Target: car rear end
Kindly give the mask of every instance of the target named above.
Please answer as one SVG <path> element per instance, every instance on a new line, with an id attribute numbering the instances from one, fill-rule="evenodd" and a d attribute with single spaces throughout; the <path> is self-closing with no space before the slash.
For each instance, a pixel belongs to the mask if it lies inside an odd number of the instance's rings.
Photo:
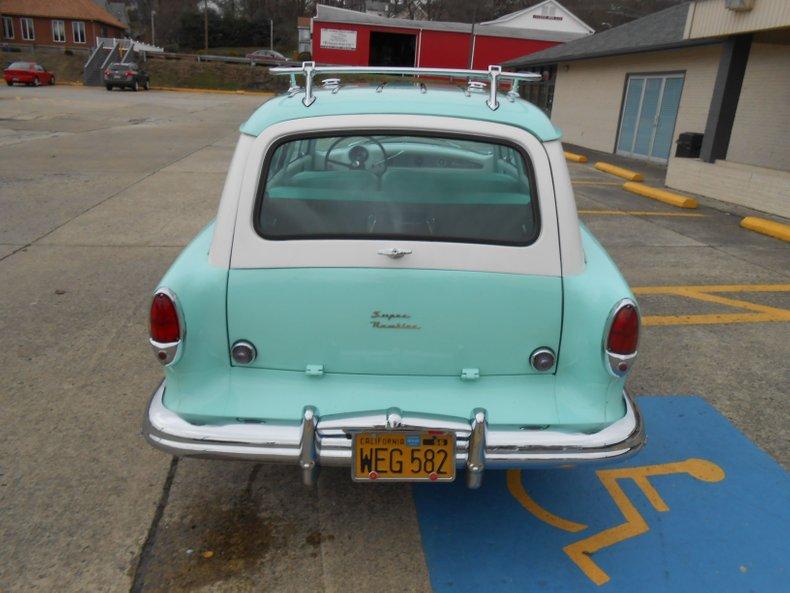
<path id="1" fill-rule="evenodd" d="M 152 346 L 165 367 L 167 380 L 153 396 L 144 429 L 151 444 L 177 454 L 289 462 L 300 465 L 305 483 L 313 483 L 319 465 L 351 465 L 354 480 L 450 481 L 464 467 L 469 487 L 479 486 L 485 468 L 526 467 L 617 459 L 639 450 L 643 440 L 641 418 L 623 386 L 637 349 L 638 312 L 630 292 L 611 261 L 586 231 L 580 231 L 560 141 L 545 142 L 515 126 L 450 117 L 386 116 L 348 115 L 273 124 L 257 137 L 241 137 L 229 172 L 217 221 L 188 248 L 163 280 L 153 303 L 166 313 L 171 333 L 152 334 Z M 152 308 L 152 329 L 160 326 L 158 313 Z"/>
<path id="2" fill-rule="evenodd" d="M 4 71 L 4 79 L 9 86 L 15 84 L 32 84 L 34 79 L 33 63 L 24 62 L 14 62 L 7 67 Z"/>
<path id="3" fill-rule="evenodd" d="M 103 81 L 108 90 L 115 88 L 133 88 L 139 84 L 139 70 L 136 64 L 118 63 L 113 63 L 103 70 Z"/>

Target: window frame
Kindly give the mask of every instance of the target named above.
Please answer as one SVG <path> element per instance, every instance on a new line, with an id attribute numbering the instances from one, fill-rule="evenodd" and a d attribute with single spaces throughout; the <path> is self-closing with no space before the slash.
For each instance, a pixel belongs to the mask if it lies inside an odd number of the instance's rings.
<path id="1" fill-rule="evenodd" d="M 15 39 L 15 32 L 14 28 L 13 17 L 9 16 L 3 16 L 3 33 L 5 39 Z M 10 30 L 10 35 L 8 34 Z"/>
<path id="2" fill-rule="evenodd" d="M 86 25 L 85 21 L 77 20 L 72 21 L 72 34 L 73 42 L 77 44 L 85 44 L 87 39 L 87 32 Z M 77 33 L 81 28 L 81 34 L 82 40 L 79 40 Z"/>
<path id="3" fill-rule="evenodd" d="M 29 17 L 20 17 L 20 22 L 21 36 L 22 40 L 29 41 L 35 41 L 35 24 L 33 19 Z"/>
<path id="4" fill-rule="evenodd" d="M 517 143 L 505 139 L 444 131 L 375 129 L 358 129 L 350 128 L 346 130 L 302 132 L 282 136 L 269 146 L 261 168 L 252 211 L 254 232 L 262 239 L 275 242 L 292 241 L 405 241 L 439 243 L 460 243 L 466 245 L 496 246 L 518 248 L 528 247 L 536 242 L 542 235 L 543 227 L 540 212 L 540 202 L 534 165 L 527 151 Z M 377 136 L 418 137 L 462 140 L 489 144 L 495 147 L 505 147 L 516 151 L 523 159 L 525 172 L 529 180 L 530 204 L 525 206 L 530 209 L 534 223 L 533 235 L 526 241 L 522 242 L 489 240 L 485 241 L 466 238 L 401 235 L 392 234 L 384 236 L 372 234 L 343 235 L 339 234 L 323 235 L 319 234 L 301 235 L 268 236 L 261 227 L 261 215 L 270 167 L 275 154 L 280 146 L 291 142 L 314 141 L 325 138 Z"/>
<path id="5" fill-rule="evenodd" d="M 66 43 L 67 39 L 66 34 L 65 21 L 61 19 L 52 19 L 51 22 L 52 34 L 53 42 L 58 43 Z M 56 35 L 56 31 L 61 34 L 59 39 Z"/>

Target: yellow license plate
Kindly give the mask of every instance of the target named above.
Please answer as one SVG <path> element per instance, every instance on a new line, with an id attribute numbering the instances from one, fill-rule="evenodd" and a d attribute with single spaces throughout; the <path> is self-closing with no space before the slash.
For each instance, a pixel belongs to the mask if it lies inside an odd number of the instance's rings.
<path id="1" fill-rule="evenodd" d="M 455 477 L 455 433 L 440 431 L 426 430 L 424 431 L 399 431 L 365 432 L 355 434 L 353 444 L 353 463 L 352 476 L 355 481 L 453 481 Z"/>

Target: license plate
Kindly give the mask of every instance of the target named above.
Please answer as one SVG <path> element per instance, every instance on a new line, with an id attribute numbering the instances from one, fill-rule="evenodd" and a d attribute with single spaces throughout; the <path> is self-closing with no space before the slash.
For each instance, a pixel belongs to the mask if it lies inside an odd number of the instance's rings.
<path id="1" fill-rule="evenodd" d="M 354 434 L 352 478 L 356 481 L 453 481 L 455 477 L 455 435 L 451 432 L 427 430 L 423 431 L 398 431 L 364 432 Z"/>

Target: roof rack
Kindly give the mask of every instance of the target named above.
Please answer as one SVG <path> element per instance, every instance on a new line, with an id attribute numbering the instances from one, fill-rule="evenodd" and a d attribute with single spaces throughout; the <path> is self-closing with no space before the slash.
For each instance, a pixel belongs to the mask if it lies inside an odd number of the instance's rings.
<path id="1" fill-rule="evenodd" d="M 540 80 L 541 76 L 535 73 L 515 72 L 503 72 L 500 65 L 490 65 L 487 70 L 456 69 L 413 67 L 339 66 L 316 66 L 314 61 L 307 61 L 296 67 L 275 67 L 269 69 L 270 73 L 276 75 L 291 75 L 291 85 L 289 89 L 289 97 L 301 91 L 296 82 L 296 75 L 303 75 L 305 79 L 304 96 L 302 103 L 308 108 L 316 99 L 313 93 L 313 79 L 316 74 L 331 74 L 335 75 L 344 74 L 371 74 L 421 76 L 430 76 L 452 78 L 464 78 L 470 80 L 486 80 L 489 85 L 489 96 L 486 103 L 490 109 L 495 110 L 499 107 L 497 99 L 497 88 L 500 80 L 511 80 L 511 87 L 507 97 L 511 99 L 517 94 L 517 89 L 519 81 L 533 81 Z"/>

